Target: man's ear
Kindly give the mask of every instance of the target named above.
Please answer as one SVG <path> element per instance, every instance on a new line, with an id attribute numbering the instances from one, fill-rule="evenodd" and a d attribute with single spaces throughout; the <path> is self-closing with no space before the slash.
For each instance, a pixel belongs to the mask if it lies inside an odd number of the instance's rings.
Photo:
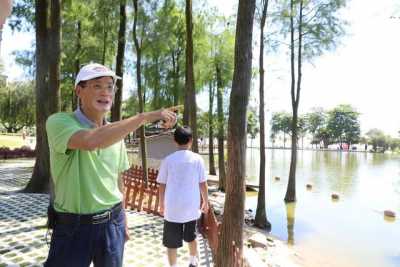
<path id="1" fill-rule="evenodd" d="M 78 85 L 75 87 L 75 93 L 78 97 L 79 96 L 82 89 L 82 87 Z"/>

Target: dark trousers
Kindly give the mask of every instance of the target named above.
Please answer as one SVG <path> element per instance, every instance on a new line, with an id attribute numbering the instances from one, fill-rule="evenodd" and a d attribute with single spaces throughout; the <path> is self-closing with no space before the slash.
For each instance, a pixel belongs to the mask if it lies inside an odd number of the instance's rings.
<path id="1" fill-rule="evenodd" d="M 103 223 L 97 224 L 80 224 L 78 220 L 75 222 L 67 224 L 56 224 L 52 234 L 50 248 L 48 257 L 43 267 L 88 267 L 93 262 L 95 267 L 122 267 L 125 238 L 125 216 L 122 210 L 118 215 Z"/>

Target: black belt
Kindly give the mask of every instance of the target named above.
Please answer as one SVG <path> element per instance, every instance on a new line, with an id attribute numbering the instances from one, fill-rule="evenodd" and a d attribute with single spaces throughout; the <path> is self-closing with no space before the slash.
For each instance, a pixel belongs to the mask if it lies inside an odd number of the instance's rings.
<path id="1" fill-rule="evenodd" d="M 84 224 L 98 224 L 105 223 L 111 220 L 111 219 L 115 219 L 118 216 L 122 209 L 122 203 L 118 203 L 110 209 L 98 213 L 92 214 L 83 214 L 63 213 L 57 212 L 56 215 L 56 223 L 63 224 L 71 224 L 75 223 Z"/>

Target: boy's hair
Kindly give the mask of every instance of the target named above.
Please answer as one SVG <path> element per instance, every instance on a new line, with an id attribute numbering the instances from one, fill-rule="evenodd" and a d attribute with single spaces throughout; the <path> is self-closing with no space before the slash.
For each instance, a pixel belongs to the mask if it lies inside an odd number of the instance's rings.
<path id="1" fill-rule="evenodd" d="M 175 131 L 174 134 L 174 140 L 180 145 L 185 145 L 189 143 L 192 138 L 192 131 L 190 127 L 188 126 L 178 126 Z"/>

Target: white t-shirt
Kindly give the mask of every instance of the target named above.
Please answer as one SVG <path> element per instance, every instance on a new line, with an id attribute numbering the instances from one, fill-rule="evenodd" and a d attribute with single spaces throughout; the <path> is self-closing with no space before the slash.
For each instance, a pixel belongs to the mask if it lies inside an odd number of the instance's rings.
<path id="1" fill-rule="evenodd" d="M 196 220 L 201 216 L 200 208 L 200 183 L 206 182 L 207 178 L 203 160 L 201 156 L 188 150 L 179 150 L 169 155 L 162 161 L 157 179 L 158 183 L 166 184 L 164 203 L 164 219 L 170 222 L 183 223 Z"/>

